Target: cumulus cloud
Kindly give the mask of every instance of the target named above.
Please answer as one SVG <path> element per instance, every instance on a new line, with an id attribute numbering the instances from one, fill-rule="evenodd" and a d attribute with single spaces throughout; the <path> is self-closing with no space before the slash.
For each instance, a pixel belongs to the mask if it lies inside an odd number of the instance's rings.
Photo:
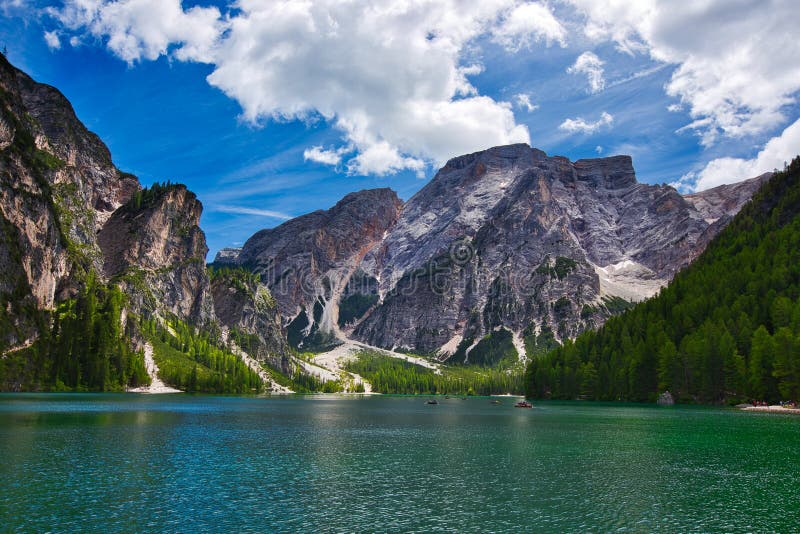
<path id="1" fill-rule="evenodd" d="M 514 6 L 503 14 L 501 21 L 493 30 L 494 40 L 510 51 L 518 51 L 525 47 L 529 47 L 532 42 L 539 42 L 544 40 L 548 47 L 555 42 L 562 47 L 566 47 L 566 30 L 546 5 L 536 2 L 528 2 Z"/>
<path id="2" fill-rule="evenodd" d="M 736 137 L 758 134 L 785 120 L 782 108 L 795 100 L 795 94 L 800 88 L 800 40 L 796 39 L 797 3 L 793 0 L 773 0 L 767 3 L 752 1 L 707 0 L 703 2 L 673 2 L 658 0 L 568 0 L 585 15 L 584 33 L 594 41 L 614 41 L 620 50 L 629 53 L 647 53 L 656 61 L 677 65 L 665 89 L 669 95 L 677 98 L 687 109 L 693 120 L 686 128 L 701 134 L 701 142 L 709 146 L 721 135 Z"/>
<path id="3" fill-rule="evenodd" d="M 604 71 L 603 66 L 604 62 L 596 55 L 590 51 L 586 51 L 580 55 L 572 66 L 567 69 L 567 72 L 573 74 L 585 74 L 589 83 L 590 93 L 597 93 L 601 91 L 605 88 Z"/>
<path id="4" fill-rule="evenodd" d="M 53 31 L 45 31 L 43 36 L 48 47 L 52 50 L 57 50 L 61 48 L 61 42 L 57 32 Z"/>
<path id="5" fill-rule="evenodd" d="M 49 8 L 48 12 L 67 29 L 85 31 L 95 38 L 105 39 L 109 50 L 130 64 L 144 59 L 153 60 L 171 51 L 176 59 L 187 61 L 212 62 L 212 50 L 228 24 L 216 7 L 193 7 L 184 11 L 180 0 L 122 0 L 111 2 L 100 0 L 67 0 L 61 9 Z"/>
<path id="6" fill-rule="evenodd" d="M 348 147 L 343 147 L 336 149 L 325 149 L 321 146 L 314 146 L 304 150 L 303 156 L 305 161 L 311 161 L 327 165 L 335 166 L 340 164 L 342 159 L 342 155 L 352 150 Z"/>
<path id="7" fill-rule="evenodd" d="M 558 128 L 570 133 L 578 133 L 591 134 L 603 127 L 613 125 L 613 115 L 610 114 L 604 111 L 598 120 L 591 122 L 582 118 L 570 119 L 566 119 Z"/>
<path id="8" fill-rule="evenodd" d="M 407 169 L 421 173 L 428 164 L 442 163 L 453 156 L 501 144 L 530 141 L 527 127 L 517 123 L 510 104 L 480 95 L 468 78 L 482 71 L 482 65 L 461 63 L 474 40 L 487 37 L 514 51 L 537 43 L 565 45 L 566 32 L 545 3 L 514 0 L 446 0 L 342 2 L 336 0 L 265 2 L 258 0 L 236 0 L 224 14 L 214 7 L 183 9 L 180 0 L 66 0 L 64 7 L 50 12 L 74 35 L 88 35 L 105 43 L 114 54 L 130 63 L 166 56 L 174 59 L 210 63 L 214 68 L 207 81 L 241 104 L 243 119 L 257 124 L 267 120 L 324 120 L 340 131 L 347 150 L 309 147 L 304 156 L 309 160 L 343 167 L 352 173 L 385 174 Z"/>
<path id="9" fill-rule="evenodd" d="M 515 100 L 518 107 L 527 111 L 530 112 L 537 110 L 540 107 L 536 104 L 531 103 L 529 95 L 523 93 L 515 94 Z"/>
<path id="10" fill-rule="evenodd" d="M 701 171 L 684 175 L 677 182 L 670 184 L 682 191 L 703 191 L 724 184 L 729 184 L 755 177 L 775 169 L 783 169 L 784 165 L 800 153 L 800 118 L 783 131 L 781 135 L 771 139 L 755 157 L 751 159 L 725 157 L 712 160 Z"/>

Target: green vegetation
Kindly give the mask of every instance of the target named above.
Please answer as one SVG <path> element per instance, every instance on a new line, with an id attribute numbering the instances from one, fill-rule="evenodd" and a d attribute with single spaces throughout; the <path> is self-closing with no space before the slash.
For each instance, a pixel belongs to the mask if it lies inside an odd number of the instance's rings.
<path id="1" fill-rule="evenodd" d="M 149 378 L 146 372 L 142 354 L 132 351 L 127 340 L 129 333 L 122 330 L 121 313 L 125 295 L 115 286 L 107 287 L 97 282 L 94 275 L 90 271 L 84 286 L 75 297 L 60 303 L 52 315 L 52 329 L 48 330 L 49 319 L 43 313 L 39 339 L 28 347 L 8 354 L 0 360 L 0 385 L 1 389 L 103 391 L 116 390 L 148 384 Z"/>
<path id="2" fill-rule="evenodd" d="M 531 359 L 543 356 L 555 348 L 559 347 L 559 343 L 556 339 L 552 330 L 549 326 L 545 324 L 541 328 L 539 334 L 537 335 L 534 328 L 530 327 L 523 332 L 523 338 L 525 346 L 526 355 Z"/>
<path id="3" fill-rule="evenodd" d="M 318 298 L 314 305 L 313 312 L 315 321 L 306 335 L 309 324 L 309 319 L 305 307 L 302 307 L 300 313 L 291 321 L 287 327 L 287 341 L 292 348 L 310 352 L 324 352 L 332 349 L 341 343 L 334 334 L 320 331 L 318 326 L 324 311 L 322 303 Z"/>
<path id="4" fill-rule="evenodd" d="M 361 351 L 356 359 L 345 365 L 346 370 L 360 375 L 371 383 L 374 391 L 391 394 L 441 394 L 464 395 L 482 395 L 512 393 L 521 393 L 523 389 L 523 370 L 517 368 L 507 369 L 470 366 L 441 366 L 442 374 L 437 374 L 431 369 L 372 351 Z"/>
<path id="5" fill-rule="evenodd" d="M 124 205 L 124 209 L 134 212 L 149 208 L 153 206 L 167 193 L 175 189 L 186 187 L 181 184 L 174 184 L 169 181 L 164 183 L 156 182 L 148 188 L 144 188 L 134 193 L 129 201 Z"/>
<path id="6" fill-rule="evenodd" d="M 484 367 L 498 366 L 503 367 L 511 367 L 518 361 L 519 355 L 513 344 L 513 334 L 507 330 L 502 328 L 486 335 L 468 352 L 468 364 Z M 467 339 L 462 342 L 451 359 L 454 363 L 459 363 L 464 361 L 466 355 L 466 349 L 473 345 L 473 339 Z"/>
<path id="7" fill-rule="evenodd" d="M 256 372 L 252 370 L 236 355 L 222 347 L 220 342 L 206 332 L 198 332 L 190 325 L 176 319 L 167 322 L 168 329 L 154 320 L 143 320 L 141 324 L 142 333 L 151 343 L 154 350 L 153 357 L 159 368 L 159 377 L 168 385 L 190 392 L 234 393 L 262 392 L 263 382 Z"/>
<path id="8" fill-rule="evenodd" d="M 719 403 L 746 400 L 798 400 L 800 385 L 800 158 L 796 158 L 785 172 L 774 175 L 690 267 L 678 274 L 659 295 L 610 320 L 598 331 L 585 333 L 542 357 L 533 360 L 526 371 L 526 394 L 532 397 L 614 399 L 653 401 L 659 391 L 669 390 L 682 401 Z M 608 301 L 604 304 L 611 309 L 616 304 Z"/>
<path id="9" fill-rule="evenodd" d="M 550 258 L 546 257 L 542 264 L 537 268 L 536 273 L 550 276 L 552 278 L 556 278 L 561 281 L 563 279 L 569 274 L 577 268 L 577 262 L 571 258 L 558 256 L 552 266 L 550 264 Z"/>
<path id="10" fill-rule="evenodd" d="M 207 268 L 209 277 L 212 282 L 219 279 L 225 280 L 230 285 L 241 291 L 247 291 L 261 283 L 260 276 L 256 273 L 238 266 L 218 266 L 210 263 Z"/>
<path id="11" fill-rule="evenodd" d="M 377 294 L 368 294 L 354 293 L 341 300 L 339 306 L 339 313 L 338 324 L 341 327 L 360 318 L 366 313 L 369 308 L 377 302 L 379 298 Z"/>

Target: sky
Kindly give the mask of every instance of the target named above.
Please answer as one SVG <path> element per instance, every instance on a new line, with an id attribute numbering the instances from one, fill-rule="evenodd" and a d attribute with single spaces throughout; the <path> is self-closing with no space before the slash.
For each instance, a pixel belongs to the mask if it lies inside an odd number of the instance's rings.
<path id="1" fill-rule="evenodd" d="M 108 145 L 118 168 L 136 174 L 144 185 L 167 180 L 186 184 L 204 204 L 202 222 L 212 257 L 221 247 L 240 246 L 253 233 L 309 211 L 328 208 L 350 191 L 391 186 L 405 201 L 426 184 L 449 158 L 499 145 L 520 142 L 572 159 L 630 154 L 640 182 L 671 184 L 684 193 L 739 181 L 781 167 L 800 151 L 800 41 L 795 37 L 800 20 L 795 0 L 548 0 L 288 0 L 181 1 L 177 0 L 0 0 L 0 43 L 10 61 L 38 81 L 58 87 L 72 103 L 79 118 Z"/>

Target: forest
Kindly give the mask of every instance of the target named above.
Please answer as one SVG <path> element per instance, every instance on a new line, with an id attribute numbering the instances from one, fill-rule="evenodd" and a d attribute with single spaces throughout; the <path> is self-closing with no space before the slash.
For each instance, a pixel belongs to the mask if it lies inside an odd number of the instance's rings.
<path id="1" fill-rule="evenodd" d="M 163 325 L 155 320 L 141 320 L 141 331 L 153 346 L 153 357 L 159 368 L 159 376 L 167 385 L 189 392 L 230 393 L 257 393 L 263 391 L 264 384 L 261 378 L 243 362 L 241 358 L 227 350 L 207 332 L 201 332 L 185 322 L 172 318 Z"/>
<path id="2" fill-rule="evenodd" d="M 112 391 L 149 384 L 150 379 L 146 372 L 142 353 L 133 351 L 128 341 L 131 332 L 123 331 L 121 315 L 125 297 L 117 286 L 99 283 L 91 270 L 84 284 L 75 296 L 58 304 L 52 315 L 41 311 L 41 336 L 31 346 L 7 355 L 0 360 L 0 388 L 7 390 Z M 48 324 L 52 320 L 52 329 Z"/>
<path id="3" fill-rule="evenodd" d="M 775 174 L 754 196 L 694 263 L 676 275 L 673 281 L 656 296 L 607 321 L 601 329 L 583 334 L 530 363 L 525 375 L 526 395 L 535 398 L 653 401 L 660 392 L 669 390 L 679 402 L 736 403 L 748 400 L 770 401 L 799 400 L 800 386 L 800 156 L 783 171 Z"/>
<path id="4" fill-rule="evenodd" d="M 366 350 L 359 353 L 356 359 L 346 364 L 345 369 L 350 372 L 359 374 L 371 384 L 375 392 L 391 394 L 441 394 L 464 395 L 519 394 L 523 391 L 522 370 L 471 366 L 443 366 L 441 374 L 434 373 L 431 369 L 402 360 Z"/>

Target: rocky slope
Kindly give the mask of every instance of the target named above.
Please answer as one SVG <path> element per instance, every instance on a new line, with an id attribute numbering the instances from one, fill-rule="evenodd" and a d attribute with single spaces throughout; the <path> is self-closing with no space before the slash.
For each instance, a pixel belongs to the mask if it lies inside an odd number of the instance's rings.
<path id="1" fill-rule="evenodd" d="M 281 313 L 289 322 L 289 335 L 299 345 L 330 345 L 338 332 L 340 320 L 339 305 L 356 291 L 352 285 L 362 279 L 359 265 L 366 254 L 374 249 L 397 220 L 402 204 L 395 192 L 388 189 L 375 189 L 348 194 L 330 210 L 314 212 L 291 220 L 275 228 L 260 231 L 247 240 L 234 260 L 233 249 L 226 249 L 225 254 L 219 254 L 215 263 L 243 265 L 261 275 L 276 300 Z M 321 332 L 335 335 L 326 337 L 317 336 Z"/>
<path id="2" fill-rule="evenodd" d="M 514 344 L 518 353 L 536 345 L 536 336 L 566 338 L 602 323 L 625 303 L 651 297 L 679 270 L 692 261 L 761 183 L 758 179 L 683 198 L 673 187 L 637 183 L 630 156 L 572 161 L 521 144 L 494 148 L 450 160 L 433 179 L 404 205 L 398 217 L 392 208 L 379 212 L 386 217 L 369 225 L 375 230 L 352 246 L 364 233 L 357 220 L 346 220 L 335 232 L 340 238 L 328 253 L 337 257 L 335 284 L 323 275 L 332 264 L 317 269 L 320 253 L 315 241 L 300 236 L 326 228 L 327 220 L 319 212 L 255 235 L 233 261 L 264 273 L 267 266 L 274 274 L 266 279 L 273 290 L 286 272 L 307 272 L 306 285 L 320 287 L 298 299 L 298 292 L 285 292 L 280 307 L 286 321 L 295 321 L 318 297 L 322 308 L 302 319 L 306 335 L 316 321 L 322 332 L 331 327 L 329 311 L 347 305 L 346 298 L 357 301 L 344 326 L 355 339 L 380 347 L 410 350 L 468 361 L 471 350 L 502 329 L 511 334 L 499 336 Z"/>
<path id="3" fill-rule="evenodd" d="M 44 335 L 49 335 L 52 310 L 78 293 L 89 279 L 121 287 L 126 295 L 125 313 L 144 317 L 171 316 L 196 326 L 250 335 L 250 345 L 260 358 L 280 368 L 285 361 L 287 346 L 280 333 L 280 322 L 275 306 L 264 305 L 265 288 L 257 284 L 238 294 L 235 310 L 225 305 L 227 294 L 225 285 L 230 279 L 221 276 L 213 286 L 204 264 L 207 247 L 199 222 L 202 205 L 184 186 L 158 185 L 143 191 L 136 177 L 117 170 L 105 145 L 79 121 L 67 99 L 54 88 L 36 82 L 0 57 L 0 229 L 0 352 L 7 353 L 27 347 Z"/>

